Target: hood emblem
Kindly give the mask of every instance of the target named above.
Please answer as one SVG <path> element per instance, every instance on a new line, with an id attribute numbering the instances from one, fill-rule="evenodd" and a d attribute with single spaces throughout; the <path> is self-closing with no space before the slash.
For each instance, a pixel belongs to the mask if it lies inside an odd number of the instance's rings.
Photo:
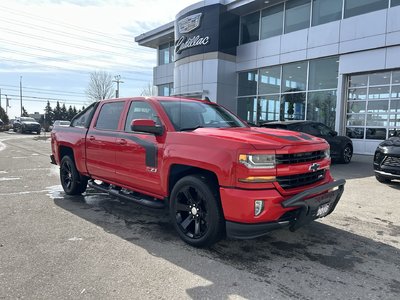
<path id="1" fill-rule="evenodd" d="M 313 172 L 315 172 L 319 169 L 320 165 L 321 164 L 316 163 L 312 163 L 314 164 L 310 165 L 309 170 Z"/>

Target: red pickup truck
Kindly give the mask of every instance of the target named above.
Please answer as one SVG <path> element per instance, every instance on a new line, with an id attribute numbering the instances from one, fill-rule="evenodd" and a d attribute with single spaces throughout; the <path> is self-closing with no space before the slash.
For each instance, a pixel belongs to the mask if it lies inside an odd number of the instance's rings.
<path id="1" fill-rule="evenodd" d="M 334 181 L 330 173 L 330 162 L 329 146 L 324 140 L 299 132 L 251 127 L 229 111 L 214 103 L 200 100 L 165 97 L 139 97 L 135 98 L 111 99 L 94 103 L 74 118 L 69 127 L 55 127 L 51 133 L 52 163 L 60 165 L 60 180 L 66 194 L 73 195 L 84 193 L 87 185 L 112 195 L 154 208 L 168 207 L 173 225 L 181 238 L 189 244 L 199 247 L 213 244 L 226 235 L 242 239 L 259 237 L 274 229 L 285 227 L 295 230 L 305 224 L 329 214 L 334 210 L 342 194 L 345 183 L 343 179 Z"/>

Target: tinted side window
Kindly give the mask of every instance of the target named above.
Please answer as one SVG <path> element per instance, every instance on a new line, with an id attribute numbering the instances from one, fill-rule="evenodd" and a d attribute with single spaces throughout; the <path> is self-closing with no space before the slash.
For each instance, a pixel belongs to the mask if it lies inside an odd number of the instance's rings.
<path id="1" fill-rule="evenodd" d="M 98 105 L 91 105 L 82 112 L 80 114 L 76 115 L 72 121 L 72 122 L 71 126 L 76 127 L 83 127 L 87 128 L 89 127 L 89 123 L 92 117 L 94 110 L 97 106 Z"/>
<path id="2" fill-rule="evenodd" d="M 303 125 L 301 131 L 311 135 L 317 136 L 321 134 L 320 133 L 318 129 L 316 128 L 311 124 L 305 124 L 307 125 Z"/>
<path id="3" fill-rule="evenodd" d="M 332 130 L 330 128 L 323 124 L 317 124 L 315 125 L 321 133 L 321 135 L 323 135 L 327 136 L 331 134 Z"/>
<path id="4" fill-rule="evenodd" d="M 125 125 L 125 131 L 129 132 L 133 131 L 131 129 L 131 124 L 133 120 L 138 119 L 148 119 L 152 120 L 156 122 L 156 125 L 161 125 L 160 119 L 159 118 L 154 110 L 149 103 L 141 101 L 133 101 L 130 106 L 128 114 Z"/>
<path id="5" fill-rule="evenodd" d="M 118 129 L 118 125 L 120 118 L 125 102 L 115 102 L 111 103 L 107 103 L 103 105 L 100 112 L 95 126 L 97 129 L 106 130 L 116 130 Z"/>

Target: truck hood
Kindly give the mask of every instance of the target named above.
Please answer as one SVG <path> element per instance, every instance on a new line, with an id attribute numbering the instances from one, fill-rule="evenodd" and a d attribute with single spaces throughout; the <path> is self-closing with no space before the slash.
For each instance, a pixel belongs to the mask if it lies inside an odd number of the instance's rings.
<path id="1" fill-rule="evenodd" d="M 235 142 L 250 144 L 257 150 L 276 149 L 287 146 L 306 145 L 320 143 L 326 143 L 325 140 L 300 132 L 285 130 L 253 127 L 245 128 L 201 128 L 197 129 L 192 133 L 199 135 L 211 136 L 214 137 Z"/>

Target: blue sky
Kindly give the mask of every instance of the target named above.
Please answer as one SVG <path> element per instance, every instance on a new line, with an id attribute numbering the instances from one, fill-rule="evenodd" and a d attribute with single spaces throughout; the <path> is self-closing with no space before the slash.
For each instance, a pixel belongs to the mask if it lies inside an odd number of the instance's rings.
<path id="1" fill-rule="evenodd" d="M 125 83 L 120 84 L 120 96 L 136 96 L 152 82 L 152 70 L 156 63 L 156 54 L 155 50 L 138 46 L 134 41 L 134 37 L 173 20 L 178 12 L 189 5 L 198 2 L 194 0 L 167 1 L 163 0 L 88 0 L 84 1 L 72 0 L 2 0 L 0 4 L 0 72 L 1 105 L 5 109 L 5 93 L 10 100 L 9 117 L 19 116 L 20 110 L 19 84 L 21 78 L 23 89 L 23 104 L 29 113 L 43 112 L 47 99 L 51 101 L 53 108 L 57 99 L 68 106 L 73 104 L 78 108 L 89 103 L 85 93 L 89 81 L 90 71 L 105 71 L 113 75 L 120 75 Z"/>

